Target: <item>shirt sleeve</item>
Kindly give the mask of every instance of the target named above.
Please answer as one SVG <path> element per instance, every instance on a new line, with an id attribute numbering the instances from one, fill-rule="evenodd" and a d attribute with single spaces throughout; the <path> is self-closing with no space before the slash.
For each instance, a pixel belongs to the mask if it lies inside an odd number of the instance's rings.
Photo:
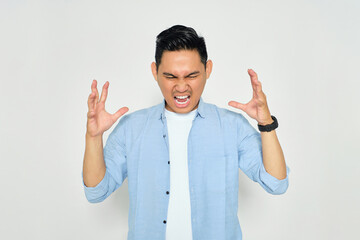
<path id="1" fill-rule="evenodd" d="M 84 188 L 85 195 L 87 199 L 90 203 L 96 203 L 104 201 L 108 196 L 121 186 L 123 182 L 127 176 L 127 169 L 125 139 L 125 132 L 127 115 L 121 117 L 119 122 L 111 133 L 110 133 L 105 145 L 103 152 L 104 152 L 104 159 L 106 167 L 105 177 L 94 187 L 88 187 L 84 184 L 83 175 L 82 171 L 82 184 Z"/>
<path id="2" fill-rule="evenodd" d="M 259 183 L 263 189 L 272 194 L 277 195 L 285 193 L 288 187 L 288 175 L 290 172 L 290 168 L 286 165 L 286 178 L 280 180 L 268 173 L 265 169 L 263 162 L 262 150 L 261 135 L 248 121 L 245 117 L 240 114 L 240 118 L 238 124 L 238 144 L 239 168 L 252 180 Z"/>

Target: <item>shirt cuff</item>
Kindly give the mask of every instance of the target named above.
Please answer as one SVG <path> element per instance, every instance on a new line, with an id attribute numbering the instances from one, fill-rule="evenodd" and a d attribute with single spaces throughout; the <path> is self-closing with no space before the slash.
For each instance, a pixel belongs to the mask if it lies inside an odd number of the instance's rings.
<path id="1" fill-rule="evenodd" d="M 105 196 L 108 191 L 109 175 L 108 171 L 106 170 L 105 174 L 102 180 L 94 187 L 89 187 L 85 185 L 83 178 L 83 171 L 82 174 L 82 184 L 84 188 L 85 195 L 88 201 L 92 203 L 94 203 L 102 201 L 101 199 Z"/>
<path id="2" fill-rule="evenodd" d="M 261 164 L 260 173 L 260 179 L 265 186 L 265 190 L 270 193 L 272 194 L 276 194 L 276 195 L 285 193 L 288 187 L 288 176 L 290 172 L 290 169 L 287 165 L 286 168 L 286 177 L 283 179 L 278 179 L 267 172 L 263 164 Z"/>

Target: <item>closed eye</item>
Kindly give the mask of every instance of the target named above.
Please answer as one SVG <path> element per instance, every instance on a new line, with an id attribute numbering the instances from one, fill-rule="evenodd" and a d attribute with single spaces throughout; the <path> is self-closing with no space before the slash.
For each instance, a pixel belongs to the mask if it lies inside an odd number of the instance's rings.
<path id="1" fill-rule="evenodd" d="M 194 79 L 195 79 L 200 75 L 191 75 L 187 76 L 187 78 Z"/>

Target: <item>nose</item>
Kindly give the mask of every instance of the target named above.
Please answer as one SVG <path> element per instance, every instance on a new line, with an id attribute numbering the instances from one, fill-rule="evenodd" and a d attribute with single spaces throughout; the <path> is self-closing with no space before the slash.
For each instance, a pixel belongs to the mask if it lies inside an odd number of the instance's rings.
<path id="1" fill-rule="evenodd" d="M 175 89 L 179 92 L 184 92 L 188 90 L 189 89 L 189 85 L 188 84 L 183 78 L 179 78 L 177 82 L 176 83 Z"/>

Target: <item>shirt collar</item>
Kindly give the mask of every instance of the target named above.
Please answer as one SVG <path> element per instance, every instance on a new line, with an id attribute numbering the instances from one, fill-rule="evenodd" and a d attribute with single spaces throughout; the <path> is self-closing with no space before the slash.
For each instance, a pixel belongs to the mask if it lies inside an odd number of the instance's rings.
<path id="1" fill-rule="evenodd" d="M 198 115 L 203 118 L 205 118 L 205 109 L 204 102 L 201 96 L 199 102 L 197 109 L 196 108 L 197 112 L 195 117 L 199 116 Z M 162 120 L 166 118 L 165 115 L 165 105 L 166 101 L 164 98 L 161 104 L 159 104 L 160 114 L 159 119 L 163 119 Z"/>

